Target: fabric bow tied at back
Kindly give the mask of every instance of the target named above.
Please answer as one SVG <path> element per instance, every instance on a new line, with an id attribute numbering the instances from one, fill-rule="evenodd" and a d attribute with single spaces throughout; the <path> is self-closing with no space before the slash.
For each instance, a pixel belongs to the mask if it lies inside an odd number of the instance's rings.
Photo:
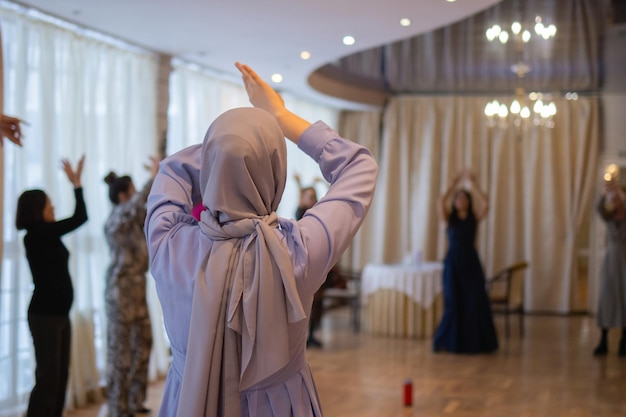
<path id="1" fill-rule="evenodd" d="M 227 240 L 238 239 L 239 251 L 239 258 L 229 273 L 232 277 L 228 298 L 226 318 L 227 326 L 242 336 L 242 352 L 240 389 L 245 389 L 266 378 L 286 365 L 289 359 L 288 323 L 295 323 L 307 318 L 297 290 L 290 259 L 275 232 L 278 222 L 278 216 L 274 213 L 257 219 L 245 219 L 228 223 L 220 226 L 209 213 L 203 213 L 201 225 L 204 232 L 215 241 L 214 245 L 220 246 Z M 269 255 L 258 249 L 265 245 L 269 250 Z M 287 269 L 280 265 L 288 265 Z"/>
<path id="2" fill-rule="evenodd" d="M 224 334 L 227 327 L 241 336 L 241 353 L 239 390 L 245 390 L 264 380 L 287 365 L 289 361 L 289 324 L 299 322 L 307 317 L 299 297 L 289 257 L 275 232 L 277 221 L 276 212 L 259 219 L 245 219 L 220 225 L 208 211 L 202 211 L 200 226 L 205 234 L 215 240 L 209 256 L 216 261 L 217 268 L 211 269 L 215 274 L 199 275 L 196 279 L 193 297 L 189 339 L 180 394 L 178 415 L 203 416 L 216 416 L 220 402 L 219 389 L 221 382 L 221 368 L 224 361 L 223 355 L 231 355 L 235 352 L 224 352 Z"/>

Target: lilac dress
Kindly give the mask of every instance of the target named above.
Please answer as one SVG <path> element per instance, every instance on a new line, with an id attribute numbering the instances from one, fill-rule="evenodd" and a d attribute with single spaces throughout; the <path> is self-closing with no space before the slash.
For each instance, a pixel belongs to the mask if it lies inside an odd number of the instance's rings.
<path id="1" fill-rule="evenodd" d="M 185 372 L 203 372 L 201 361 L 186 365 L 187 353 L 199 339 L 215 331 L 212 327 L 190 328 L 195 284 L 205 273 L 215 242 L 205 234 L 192 214 L 194 203 L 200 200 L 198 178 L 201 167 L 201 145 L 196 145 L 185 149 L 163 161 L 149 197 L 146 230 L 152 270 L 162 307 L 165 325 L 171 344 L 172 362 L 167 379 L 160 413 L 161 417 L 180 415 L 179 399 Z M 324 281 L 329 268 L 335 264 L 352 240 L 366 214 L 372 199 L 377 175 L 377 166 L 368 149 L 339 137 L 337 133 L 322 122 L 317 122 L 309 127 L 300 138 L 298 147 L 319 163 L 322 174 L 330 184 L 329 192 L 299 221 L 278 218 L 278 227 L 272 229 L 288 252 L 293 266 L 297 296 L 307 314 L 311 308 L 313 296 Z M 223 379 L 219 382 L 220 403 L 237 402 L 238 413 L 219 412 L 215 415 L 240 416 L 322 416 L 321 408 L 311 371 L 305 359 L 305 347 L 308 330 L 308 320 L 287 323 L 288 341 L 288 359 L 285 366 L 252 386 L 241 389 L 239 378 Z M 222 370 L 240 366 L 241 352 L 227 352 L 221 364 Z M 264 306 L 273 301 L 258 299 L 259 314 L 262 315 Z M 271 333 L 271 328 L 256 328 L 258 334 Z M 214 414 L 194 412 L 192 417 Z M 263 363 L 252 363 L 251 367 L 262 367 Z"/>

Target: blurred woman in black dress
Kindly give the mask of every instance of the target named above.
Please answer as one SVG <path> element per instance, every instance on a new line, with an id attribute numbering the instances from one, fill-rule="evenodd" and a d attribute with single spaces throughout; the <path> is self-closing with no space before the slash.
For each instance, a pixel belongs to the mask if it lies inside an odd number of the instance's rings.
<path id="1" fill-rule="evenodd" d="M 442 319 L 434 335 L 433 350 L 457 353 L 485 353 L 494 351 L 499 348 L 490 305 L 486 291 L 484 272 L 475 245 L 476 232 L 479 221 L 486 217 L 489 207 L 487 195 L 480 190 L 474 175 L 465 170 L 457 174 L 447 191 L 438 199 L 438 209 L 441 220 L 447 224 L 448 250 L 444 263 L 443 279 L 444 311 Z M 471 193 L 462 187 L 462 183 L 469 181 L 482 200 L 480 209 L 475 211 Z M 453 195 L 452 204 L 448 203 Z"/>

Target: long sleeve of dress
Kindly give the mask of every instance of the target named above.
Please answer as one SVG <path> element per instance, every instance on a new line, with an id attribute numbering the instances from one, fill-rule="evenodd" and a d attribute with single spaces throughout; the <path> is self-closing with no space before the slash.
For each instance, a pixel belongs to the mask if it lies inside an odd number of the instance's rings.
<path id="1" fill-rule="evenodd" d="M 157 285 L 157 289 L 163 310 L 165 322 L 173 351 L 184 351 L 189 330 L 189 321 L 194 282 L 197 273 L 202 270 L 204 261 L 212 244 L 206 239 L 201 239 L 201 233 L 196 220 L 191 214 L 193 202 L 200 200 L 198 174 L 200 169 L 201 145 L 193 145 L 161 161 L 159 171 L 155 178 L 148 198 L 147 213 L 144 228 L 146 236 L 151 269 Z"/>
<path id="2" fill-rule="evenodd" d="M 173 155 L 161 161 L 159 172 L 153 182 L 148 199 L 148 209 L 145 226 L 146 233 L 151 259 L 172 234 L 176 232 L 178 228 L 197 224 L 191 213 L 194 201 L 200 201 L 199 186 L 198 180 L 201 163 L 201 145 L 194 145 L 180 151 Z"/>
<path id="3" fill-rule="evenodd" d="M 306 211 L 305 215 L 297 223 L 302 244 L 307 257 L 296 264 L 306 265 L 307 271 L 302 271 L 308 278 L 308 284 L 315 289 L 324 281 L 326 272 L 335 264 L 351 242 L 359 227 L 364 219 L 373 198 L 378 170 L 377 164 L 368 149 L 353 142 L 342 138 L 332 129 L 320 121 L 307 128 L 298 144 L 300 148 L 318 163 L 324 177 L 330 184 L 327 194 L 314 206 Z"/>

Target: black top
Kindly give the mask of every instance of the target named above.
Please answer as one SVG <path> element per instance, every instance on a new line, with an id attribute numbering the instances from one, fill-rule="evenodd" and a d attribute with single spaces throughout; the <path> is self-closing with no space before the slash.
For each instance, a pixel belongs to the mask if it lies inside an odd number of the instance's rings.
<path id="1" fill-rule="evenodd" d="M 307 208 L 302 207 L 298 207 L 296 211 L 295 217 L 296 215 L 296 220 L 301 220 L 304 215 L 307 209 Z"/>
<path id="2" fill-rule="evenodd" d="M 88 220 L 82 189 L 77 187 L 74 191 L 76 202 L 75 212 L 72 217 L 54 222 L 40 222 L 28 227 L 24 242 L 27 257 L 33 278 L 34 286 L 33 294 L 29 308 L 29 313 L 57 316 L 67 316 L 73 301 L 73 288 L 68 266 L 69 252 L 61 240 L 61 236 L 76 229 Z"/>

